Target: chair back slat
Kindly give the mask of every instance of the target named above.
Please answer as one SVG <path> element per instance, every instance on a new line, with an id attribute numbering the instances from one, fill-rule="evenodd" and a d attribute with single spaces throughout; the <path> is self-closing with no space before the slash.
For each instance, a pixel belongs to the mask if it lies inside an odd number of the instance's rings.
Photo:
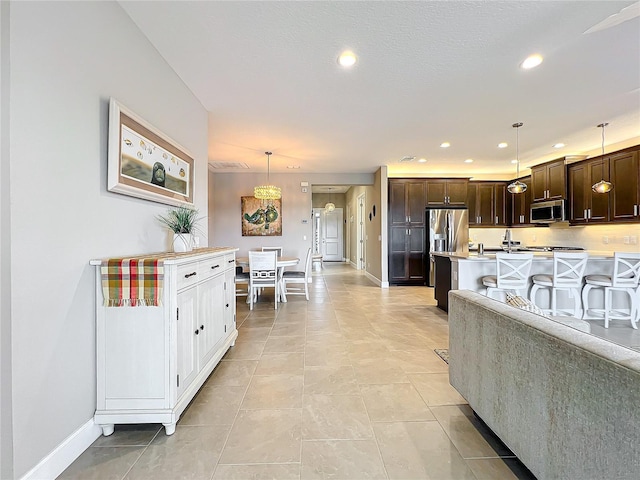
<path id="1" fill-rule="evenodd" d="M 634 288 L 639 285 L 640 275 L 640 253 L 614 252 L 614 270 L 612 280 L 613 287 L 619 287 Z"/>
<path id="2" fill-rule="evenodd" d="M 588 259 L 588 253 L 584 252 L 554 252 L 553 257 L 554 258 L 553 271 L 554 287 L 581 288 L 583 279 Z"/>
<path id="3" fill-rule="evenodd" d="M 283 247 L 262 247 L 262 252 L 265 252 L 274 251 L 277 253 L 277 257 L 282 257 L 283 255 Z"/>
<path id="4" fill-rule="evenodd" d="M 527 287 L 529 275 L 533 258 L 532 254 L 498 252 L 496 255 L 496 272 L 497 288 L 502 289 L 512 289 L 516 290 L 523 289 Z"/>

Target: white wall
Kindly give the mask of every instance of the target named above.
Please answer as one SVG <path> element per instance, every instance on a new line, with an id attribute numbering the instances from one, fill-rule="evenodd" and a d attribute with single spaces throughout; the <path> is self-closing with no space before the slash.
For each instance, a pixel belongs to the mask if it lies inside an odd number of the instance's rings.
<path id="1" fill-rule="evenodd" d="M 243 237 L 241 230 L 241 196 L 252 196 L 254 186 L 264 183 L 265 175 L 244 173 L 209 173 L 210 208 L 209 233 L 213 246 L 231 246 L 240 248 L 238 255 L 245 256 L 250 249 L 261 246 L 283 246 L 285 254 L 303 258 L 308 248 L 312 246 L 312 224 L 311 220 L 312 202 L 311 185 L 332 185 L 373 184 L 374 174 L 349 175 L 311 174 L 270 174 L 270 182 L 282 188 L 282 217 L 283 223 L 282 236 L 262 237 Z M 309 182 L 308 193 L 303 193 L 300 185 L 304 181 Z"/>
<path id="2" fill-rule="evenodd" d="M 116 2 L 11 2 L 10 41 L 11 64 L 10 85 L 11 278 L 13 468 L 15 477 L 21 477 L 72 433 L 92 418 L 95 408 L 95 385 L 94 272 L 88 263 L 90 259 L 168 250 L 167 234 L 154 218 L 167 210 L 167 206 L 106 191 L 108 99 L 112 96 L 190 151 L 195 159 L 195 205 L 207 216 L 207 113 Z"/>
<path id="3" fill-rule="evenodd" d="M 13 454 L 12 445 L 13 434 L 11 416 L 12 411 L 11 390 L 12 377 L 11 366 L 11 301 L 10 236 L 10 172 L 9 149 L 9 20 L 10 3 L 6 2 L 0 2 L 0 478 L 13 478 L 12 461 Z"/>

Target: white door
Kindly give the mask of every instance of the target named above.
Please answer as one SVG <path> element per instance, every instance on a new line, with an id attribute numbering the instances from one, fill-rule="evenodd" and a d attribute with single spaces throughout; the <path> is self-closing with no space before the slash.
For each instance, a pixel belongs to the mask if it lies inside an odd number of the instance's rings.
<path id="1" fill-rule="evenodd" d="M 324 252 L 324 261 L 343 261 L 343 208 L 336 208 L 330 212 L 325 210 L 322 219 L 322 241 Z"/>
<path id="2" fill-rule="evenodd" d="M 358 260 L 357 265 L 357 269 L 365 269 L 365 241 L 366 237 L 365 230 L 365 195 L 363 194 L 357 197 L 357 225 L 356 229 L 357 241 L 357 256 Z"/>

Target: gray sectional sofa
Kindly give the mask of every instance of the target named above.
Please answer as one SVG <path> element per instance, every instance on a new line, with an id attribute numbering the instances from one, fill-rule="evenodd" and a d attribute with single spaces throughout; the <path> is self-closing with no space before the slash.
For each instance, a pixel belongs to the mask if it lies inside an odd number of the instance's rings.
<path id="1" fill-rule="evenodd" d="M 449 292 L 450 382 L 468 402 L 476 413 L 539 479 L 586 480 L 640 479 L 640 352 L 617 345 L 535 314 L 518 309 L 471 291 L 459 290 Z"/>

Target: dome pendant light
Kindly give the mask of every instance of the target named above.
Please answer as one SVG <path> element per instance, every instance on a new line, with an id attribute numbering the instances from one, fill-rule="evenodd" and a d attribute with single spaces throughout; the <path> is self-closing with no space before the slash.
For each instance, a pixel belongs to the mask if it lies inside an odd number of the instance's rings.
<path id="1" fill-rule="evenodd" d="M 508 185 L 507 189 L 509 193 L 516 194 L 524 193 L 527 189 L 527 185 L 524 183 L 519 181 L 519 168 L 520 164 L 519 159 L 519 128 L 524 125 L 521 121 L 513 124 L 512 127 L 516 129 L 517 140 L 516 141 L 516 159 L 517 171 L 516 180 Z"/>
<path id="2" fill-rule="evenodd" d="M 592 192 L 601 194 L 610 192 L 613 188 L 613 184 L 609 181 L 605 181 L 604 178 L 598 182 L 592 185 Z M 602 123 L 596 126 L 602 129 L 602 156 L 604 159 L 605 152 L 604 148 L 605 140 L 605 128 L 609 123 Z"/>
<path id="3" fill-rule="evenodd" d="M 268 166 L 267 185 L 259 185 L 254 188 L 254 197 L 258 199 L 265 200 L 275 200 L 281 198 L 281 189 L 278 187 L 273 185 L 269 183 L 270 171 L 270 155 L 272 155 L 272 152 L 264 152 L 267 156 L 268 160 Z"/>

